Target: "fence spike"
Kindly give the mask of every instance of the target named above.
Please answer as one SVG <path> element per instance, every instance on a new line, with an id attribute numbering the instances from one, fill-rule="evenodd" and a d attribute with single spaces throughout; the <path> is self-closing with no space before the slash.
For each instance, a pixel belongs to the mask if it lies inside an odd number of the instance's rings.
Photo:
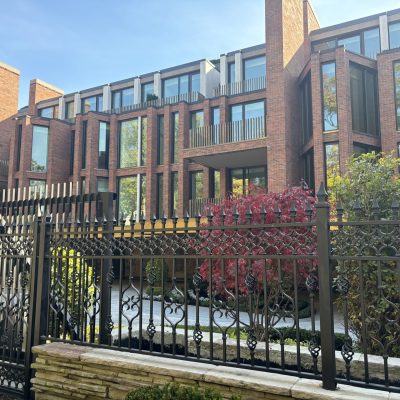
<path id="1" fill-rule="evenodd" d="M 318 202 L 326 202 L 328 198 L 328 194 L 326 190 L 324 182 L 321 182 L 319 189 L 317 193 L 317 196 Z"/>
<path id="2" fill-rule="evenodd" d="M 379 203 L 377 199 L 376 198 L 373 200 L 372 207 L 372 211 L 375 219 L 378 219 L 379 215 Z"/>
<path id="3" fill-rule="evenodd" d="M 185 223 L 187 223 L 189 220 L 190 216 L 187 210 L 186 211 L 184 214 L 184 217 L 183 218 Z"/>
<path id="4" fill-rule="evenodd" d="M 274 213 L 277 221 L 279 222 L 281 219 L 281 214 L 282 214 L 281 210 L 276 202 L 274 209 Z"/>
<path id="5" fill-rule="evenodd" d="M 397 199 L 393 199 L 393 201 L 391 205 L 392 212 L 392 216 L 394 220 L 398 219 L 399 210 L 400 206 L 399 205 L 399 201 Z"/>

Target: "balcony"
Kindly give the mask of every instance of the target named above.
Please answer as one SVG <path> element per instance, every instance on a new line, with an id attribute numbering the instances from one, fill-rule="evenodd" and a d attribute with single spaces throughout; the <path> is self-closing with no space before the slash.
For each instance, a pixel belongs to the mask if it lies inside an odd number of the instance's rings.
<path id="1" fill-rule="evenodd" d="M 189 200 L 189 215 L 193 217 L 194 216 L 200 215 L 204 216 L 206 207 L 214 205 L 218 205 L 222 203 L 223 198 L 199 198 L 197 199 L 193 199 Z"/>
<path id="2" fill-rule="evenodd" d="M 191 92 L 189 93 L 185 93 L 178 95 L 164 98 L 156 99 L 124 107 L 111 109 L 103 112 L 111 114 L 118 114 L 145 109 L 149 107 L 161 108 L 167 105 L 177 104 L 181 102 L 193 103 L 201 101 L 205 98 L 201 93 L 197 92 Z"/>
<path id="3" fill-rule="evenodd" d="M 193 148 L 206 147 L 216 145 L 246 141 L 264 138 L 266 137 L 265 121 L 265 117 L 258 117 L 237 121 L 233 121 L 221 124 L 201 127 L 189 130 L 189 148 Z"/>
<path id="4" fill-rule="evenodd" d="M 255 91 L 262 90 L 266 88 L 266 76 L 259 76 L 261 77 L 254 78 L 247 80 L 237 82 L 233 82 L 225 85 L 219 85 L 214 91 L 214 97 L 225 96 L 236 95 Z"/>

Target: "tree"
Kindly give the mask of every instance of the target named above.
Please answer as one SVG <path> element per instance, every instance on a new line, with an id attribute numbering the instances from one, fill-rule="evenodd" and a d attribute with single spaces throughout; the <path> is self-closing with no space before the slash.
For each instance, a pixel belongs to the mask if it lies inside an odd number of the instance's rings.
<path id="1" fill-rule="evenodd" d="M 316 266 L 305 258 L 297 260 L 295 268 L 294 262 L 284 257 L 292 254 L 305 255 L 314 253 L 316 244 L 315 233 L 312 227 L 295 227 L 289 225 L 274 227 L 257 227 L 258 224 L 309 222 L 312 217 L 315 200 L 308 191 L 298 188 L 291 188 L 279 193 L 266 193 L 252 188 L 249 195 L 240 197 L 228 197 L 219 205 L 213 205 L 211 209 L 214 216 L 209 223 L 218 229 L 205 230 L 201 234 L 204 239 L 197 251 L 205 257 L 200 267 L 199 272 L 203 281 L 208 282 L 212 279 L 212 293 L 208 293 L 217 309 L 224 310 L 233 320 L 235 316 L 235 307 L 239 301 L 245 304 L 251 323 L 249 327 L 257 338 L 263 338 L 265 316 L 268 315 L 268 325 L 272 326 L 286 316 L 292 316 L 295 308 L 293 297 L 289 295 L 296 281 L 299 285 Z M 208 254 L 231 256 L 233 258 L 217 258 L 212 261 L 206 258 Z M 283 256 L 279 261 L 267 256 L 279 254 Z M 252 260 L 247 256 L 263 256 Z M 234 227 L 238 225 L 249 225 L 238 229 Z M 223 225 L 223 229 L 218 228 Z"/>
<path id="2" fill-rule="evenodd" d="M 340 294 L 337 303 L 349 321 L 350 329 L 357 338 L 361 347 L 370 353 L 375 354 L 400 356 L 400 333 L 398 329 L 400 306 L 400 295 L 396 262 L 383 257 L 398 257 L 398 242 L 399 232 L 395 225 L 386 225 L 378 220 L 398 220 L 398 209 L 396 205 L 400 195 L 400 181 L 397 174 L 400 164 L 400 160 L 391 155 L 377 154 L 373 152 L 353 158 L 349 161 L 347 174 L 335 180 L 332 189 L 332 199 L 337 205 L 342 219 L 353 224 L 341 226 L 332 232 L 332 247 L 334 252 L 341 256 L 355 257 L 352 261 L 338 261 L 336 269 L 336 287 Z M 378 258 L 379 260 L 360 260 L 360 255 Z M 348 335 L 347 342 L 347 349 L 353 349 L 352 339 Z M 375 224 L 364 223 L 375 219 Z"/>

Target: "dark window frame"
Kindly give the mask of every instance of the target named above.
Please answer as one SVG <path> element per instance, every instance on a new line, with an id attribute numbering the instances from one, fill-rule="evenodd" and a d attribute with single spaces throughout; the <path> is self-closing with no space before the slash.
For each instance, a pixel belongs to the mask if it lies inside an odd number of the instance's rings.
<path id="1" fill-rule="evenodd" d="M 389 45 L 389 49 L 393 49 L 400 48 L 400 46 L 396 47 L 392 47 L 392 44 L 390 42 L 390 26 L 394 25 L 399 24 L 400 27 L 400 20 L 396 20 L 398 21 L 393 21 L 388 24 L 388 37 Z"/>
<path id="2" fill-rule="evenodd" d="M 400 116 L 397 115 L 397 111 L 400 106 L 400 84 L 399 87 L 399 100 L 397 100 L 396 79 L 396 64 L 398 64 L 400 70 L 400 58 L 399 60 L 395 60 L 392 65 L 393 65 L 393 81 L 394 101 L 394 109 L 395 121 L 396 131 L 400 131 Z"/>
<path id="3" fill-rule="evenodd" d="M 162 79 L 162 96 L 161 96 L 164 100 L 165 96 L 165 81 L 171 79 L 178 78 L 178 92 L 177 96 L 180 96 L 188 93 L 192 93 L 192 76 L 195 75 L 199 75 L 200 77 L 200 71 L 192 71 L 194 72 L 189 72 L 187 73 L 174 76 L 172 76 Z M 188 76 L 188 92 L 182 93 L 181 92 L 181 82 L 180 78 L 186 76 Z"/>
<path id="4" fill-rule="evenodd" d="M 97 94 L 99 95 L 88 96 L 84 98 L 81 98 L 81 114 L 85 114 L 89 112 L 103 112 L 103 110 L 99 110 L 99 98 L 101 97 L 103 102 L 103 94 Z M 96 98 L 96 108 L 95 110 L 91 110 L 87 112 L 84 111 L 84 101 L 90 98 Z"/>
<path id="5" fill-rule="evenodd" d="M 242 59 L 242 74 L 243 76 L 241 77 L 243 81 L 248 80 L 245 76 L 245 65 L 246 61 L 249 61 L 254 59 L 261 58 L 263 57 L 265 60 L 265 66 L 267 65 L 266 54 L 261 54 L 263 55 L 256 55 L 251 57 L 245 58 Z M 261 75 L 266 77 L 266 68 L 265 71 L 265 75 Z M 257 79 L 255 78 L 249 78 L 252 79 Z"/>
<path id="6" fill-rule="evenodd" d="M 173 112 L 169 115 L 171 116 L 170 121 L 170 163 L 172 164 L 176 164 L 177 160 L 175 156 L 175 152 L 176 152 L 179 140 L 179 129 L 180 115 L 179 111 L 175 111 L 177 112 Z M 178 115 L 178 132 L 175 144 L 175 116 Z"/>
<path id="7" fill-rule="evenodd" d="M 231 193 L 232 193 L 233 188 L 232 187 L 232 178 L 231 171 L 237 169 L 242 169 L 243 175 L 242 180 L 244 181 L 247 177 L 246 173 L 247 173 L 249 169 L 262 168 L 264 169 L 265 175 L 265 189 L 267 193 L 268 191 L 268 170 L 267 165 L 253 165 L 253 166 L 229 168 L 228 173 L 228 184 L 227 191 Z M 247 172 L 245 173 L 244 172 L 245 170 Z M 243 186 L 244 188 L 244 184 L 243 183 Z"/>
<path id="8" fill-rule="evenodd" d="M 16 160 L 16 164 L 15 168 L 16 171 L 20 171 L 21 157 L 22 136 L 23 128 L 22 124 L 18 124 L 17 133 L 17 145 Z"/>
<path id="9" fill-rule="evenodd" d="M 302 81 L 300 85 L 300 93 L 301 99 L 300 103 L 301 109 L 301 118 L 302 140 L 302 144 L 307 144 L 313 136 L 313 111 L 312 104 L 313 106 L 312 97 L 312 89 L 311 70 L 306 75 Z M 303 97 L 304 93 L 309 95 L 308 101 L 304 101 L 307 96 Z M 306 111 L 304 114 L 303 106 L 306 105 Z M 305 131 L 308 124 L 309 131 L 307 132 Z M 307 120 L 305 122 L 304 118 L 306 116 Z"/>
<path id="10" fill-rule="evenodd" d="M 69 168 L 69 173 L 72 177 L 74 169 L 75 150 L 75 131 L 74 129 L 71 133 L 70 151 Z"/>
<path id="11" fill-rule="evenodd" d="M 321 97 L 320 95 L 321 106 L 322 114 L 321 112 L 322 126 L 322 133 L 338 132 L 336 131 L 338 131 L 340 127 L 339 120 L 338 99 L 337 88 L 337 75 L 336 60 L 332 60 L 330 61 L 324 62 L 320 64 L 320 85 Z M 334 64 L 335 68 L 335 89 L 336 107 L 337 125 L 335 129 L 325 130 L 325 117 L 324 108 L 325 110 L 324 103 L 324 98 L 323 75 L 323 66 L 329 64 Z"/>
<path id="12" fill-rule="evenodd" d="M 87 159 L 87 132 L 88 122 L 89 121 L 86 120 L 82 121 L 81 130 L 81 140 L 82 138 L 81 145 L 81 169 L 86 169 Z"/>
<path id="13" fill-rule="evenodd" d="M 106 170 L 109 168 L 110 138 L 110 123 L 106 121 L 98 121 L 98 157 L 97 168 L 100 169 Z M 105 124 L 106 126 L 106 141 L 105 145 L 106 145 L 105 153 L 104 166 L 101 166 L 100 163 L 101 158 L 100 155 L 100 128 L 101 124 Z"/>
<path id="14" fill-rule="evenodd" d="M 157 115 L 157 165 L 163 165 L 164 163 L 164 146 L 165 140 L 164 142 L 165 136 L 165 118 L 164 114 L 159 114 L 161 115 Z M 161 123 L 162 120 L 162 125 Z"/>
<path id="15" fill-rule="evenodd" d="M 197 175 L 195 174 L 202 174 L 202 177 L 204 177 L 204 171 L 202 170 L 198 170 L 194 171 L 189 171 L 189 200 L 200 199 L 197 197 L 193 197 L 193 177 Z M 201 198 L 203 198 L 204 194 L 204 186 L 202 186 L 202 188 L 203 194 Z M 204 179 L 201 180 L 204 181 Z M 196 180 L 195 181 L 196 183 Z"/>
<path id="16" fill-rule="evenodd" d="M 133 106 L 134 102 L 134 86 L 128 86 L 130 87 L 125 87 L 111 92 L 111 108 L 114 109 L 121 109 L 126 107 L 130 107 Z M 128 90 L 128 89 L 132 89 L 133 93 L 132 94 L 133 100 L 132 104 L 127 106 L 123 106 L 122 102 L 123 96 L 123 91 Z M 114 95 L 117 93 L 119 93 L 120 97 L 118 106 L 117 107 L 114 103 Z"/>
<path id="17" fill-rule="evenodd" d="M 328 188 L 327 166 L 327 160 L 326 147 L 329 145 L 337 145 L 338 147 L 338 163 L 339 175 L 340 173 L 340 146 L 339 141 L 333 141 L 329 142 L 325 142 L 323 143 L 324 149 L 323 148 L 324 154 L 324 162 L 323 166 L 324 170 L 324 174 L 325 184 L 326 188 Z"/>

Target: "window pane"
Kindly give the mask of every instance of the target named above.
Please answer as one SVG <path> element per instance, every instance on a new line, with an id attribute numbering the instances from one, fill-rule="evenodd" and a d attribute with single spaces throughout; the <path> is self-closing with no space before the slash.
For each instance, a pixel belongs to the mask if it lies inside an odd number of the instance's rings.
<path id="1" fill-rule="evenodd" d="M 179 94 L 184 94 L 189 92 L 189 77 L 188 75 L 184 75 L 179 77 L 180 84 L 179 87 Z"/>
<path id="2" fill-rule="evenodd" d="M 122 89 L 122 107 L 126 107 L 131 106 L 134 104 L 134 89 L 132 88 Z"/>
<path id="3" fill-rule="evenodd" d="M 228 64 L 228 83 L 232 83 L 235 82 L 235 63 L 233 62 Z"/>
<path id="4" fill-rule="evenodd" d="M 329 41 L 313 44 L 313 51 L 315 52 L 327 50 L 336 48 L 336 40 L 331 40 Z"/>
<path id="5" fill-rule="evenodd" d="M 350 83 L 351 95 L 352 117 L 353 130 L 364 132 L 366 131 L 366 124 L 364 110 L 365 112 L 365 99 L 364 94 L 363 75 L 362 70 L 358 68 L 351 64 L 350 69 Z"/>
<path id="6" fill-rule="evenodd" d="M 47 169 L 48 140 L 48 135 L 49 129 L 48 127 L 33 125 L 33 131 L 31 161 L 31 171 L 46 171 Z"/>
<path id="7" fill-rule="evenodd" d="M 142 175 L 139 175 L 140 181 L 140 195 L 139 193 L 140 208 L 138 211 L 140 217 L 143 213 L 144 218 L 145 217 L 146 211 L 146 175 Z"/>
<path id="8" fill-rule="evenodd" d="M 323 105 L 324 131 L 329 131 L 338 129 L 337 101 L 336 94 L 336 78 L 335 63 L 331 63 L 327 64 L 322 64 L 322 73 L 323 95 Z"/>
<path id="9" fill-rule="evenodd" d="M 264 117 L 265 113 L 264 112 L 264 103 L 262 100 L 261 102 L 249 103 L 245 104 L 244 108 L 245 112 L 245 119 Z"/>
<path id="10" fill-rule="evenodd" d="M 82 113 L 86 113 L 90 111 L 96 111 L 96 98 L 95 96 L 83 99 L 82 100 L 82 107 L 81 111 Z"/>
<path id="11" fill-rule="evenodd" d="M 264 76 L 266 75 L 266 60 L 265 56 L 261 56 L 261 57 L 254 58 L 246 60 L 244 60 L 244 80 L 247 80 Z"/>
<path id="12" fill-rule="evenodd" d="M 84 169 L 86 168 L 86 162 L 87 142 L 87 121 L 83 121 L 82 124 L 82 141 L 81 148 L 82 146 L 81 161 L 81 168 Z"/>
<path id="13" fill-rule="evenodd" d="M 217 125 L 220 124 L 220 109 L 217 107 L 216 107 L 212 109 L 212 123 L 213 125 Z"/>
<path id="14" fill-rule="evenodd" d="M 303 157 L 303 178 L 305 183 L 310 189 L 314 189 L 315 187 L 314 166 L 314 154 L 313 150 L 309 150 Z"/>
<path id="15" fill-rule="evenodd" d="M 177 77 L 173 77 L 175 78 L 165 79 L 164 82 L 164 88 L 163 92 L 164 94 L 164 98 L 173 96 L 177 96 L 179 93 L 179 78 Z"/>
<path id="16" fill-rule="evenodd" d="M 253 167 L 247 169 L 248 183 L 249 185 L 248 190 L 250 189 L 251 190 L 253 186 L 259 188 L 266 188 L 266 171 L 265 167 Z"/>
<path id="17" fill-rule="evenodd" d="M 198 199 L 203 198 L 203 172 L 201 171 L 197 171 L 195 172 L 191 172 L 190 175 L 190 199 Z"/>
<path id="18" fill-rule="evenodd" d="M 191 92 L 199 92 L 200 90 L 200 74 L 198 73 L 196 74 L 192 74 L 191 77 Z"/>
<path id="19" fill-rule="evenodd" d="M 231 121 L 241 121 L 243 118 L 242 105 L 236 105 L 231 107 Z"/>
<path id="20" fill-rule="evenodd" d="M 361 36 L 358 35 L 350 37 L 344 38 L 338 40 L 338 46 L 342 46 L 343 45 L 347 50 L 360 54 L 361 52 L 360 37 Z"/>
<path id="21" fill-rule="evenodd" d="M 171 196 L 171 210 L 170 215 L 172 216 L 175 210 L 177 210 L 178 206 L 178 173 L 176 172 L 172 172 L 171 175 L 171 192 L 170 190 Z"/>
<path id="22" fill-rule="evenodd" d="M 99 96 L 97 96 L 97 107 L 96 111 L 103 111 L 103 96 L 101 95 Z"/>
<path id="23" fill-rule="evenodd" d="M 196 112 L 192 112 L 191 117 L 191 127 L 192 129 L 196 129 L 204 126 L 204 115 L 203 111 L 198 111 Z"/>
<path id="24" fill-rule="evenodd" d="M 39 114 L 41 117 L 48 118 L 54 118 L 54 107 L 48 107 L 39 110 Z"/>
<path id="25" fill-rule="evenodd" d="M 338 143 L 330 143 L 325 145 L 325 164 L 326 184 L 328 189 L 331 188 L 336 178 L 340 175 L 339 152 L 339 147 Z"/>
<path id="26" fill-rule="evenodd" d="M 134 120 L 122 121 L 120 124 L 119 162 L 119 168 L 125 168 L 134 167 L 138 166 L 138 149 L 139 145 L 138 140 L 138 119 L 132 119 Z"/>
<path id="27" fill-rule="evenodd" d="M 46 182 L 45 180 L 40 180 L 30 179 L 29 184 L 29 192 L 30 197 L 35 196 L 39 196 L 39 197 L 45 194 L 45 190 Z"/>
<path id="28" fill-rule="evenodd" d="M 394 65 L 394 70 L 395 90 L 396 111 L 397 130 L 400 130 L 400 62 L 396 62 Z"/>
<path id="29" fill-rule="evenodd" d="M 163 206 L 163 174 L 157 174 L 157 203 L 156 207 L 157 213 L 156 217 L 158 218 L 162 218 L 163 216 L 164 211 Z"/>
<path id="30" fill-rule="evenodd" d="M 103 169 L 108 169 L 109 153 L 109 124 L 104 122 L 100 122 L 99 125 L 99 141 L 98 164 L 98 168 Z"/>
<path id="31" fill-rule="evenodd" d="M 154 94 L 154 83 L 152 82 L 148 82 L 150 83 L 143 84 L 141 88 L 142 93 L 142 97 L 141 101 L 144 102 L 151 100 L 151 98 Z"/>
<path id="32" fill-rule="evenodd" d="M 179 125 L 179 113 L 173 113 L 172 116 L 172 125 L 171 130 L 172 128 L 171 137 L 171 163 L 175 163 L 177 161 L 178 153 L 178 145 Z"/>
<path id="33" fill-rule="evenodd" d="M 140 165 L 145 165 L 146 161 L 147 138 L 147 117 L 142 117 L 141 120 L 141 152 Z"/>
<path id="34" fill-rule="evenodd" d="M 311 82 L 311 76 L 309 73 L 302 83 L 300 87 L 301 95 L 301 105 L 302 141 L 303 144 L 306 144 L 313 135 L 313 128 L 312 105 Z"/>
<path id="35" fill-rule="evenodd" d="M 122 214 L 126 217 L 131 216 L 133 211 L 135 217 L 137 218 L 137 176 L 131 176 L 119 178 L 118 192 L 119 206 L 119 219 L 121 218 Z"/>
<path id="36" fill-rule="evenodd" d="M 364 72 L 365 76 L 365 110 L 367 127 L 366 132 L 372 135 L 376 135 L 379 133 L 378 110 L 378 98 L 377 79 L 377 75 L 374 71 L 366 69 Z"/>
<path id="37" fill-rule="evenodd" d="M 74 103 L 72 100 L 71 102 L 67 102 L 65 107 L 65 117 L 66 119 L 70 119 L 74 118 Z"/>
<path id="38" fill-rule="evenodd" d="M 121 92 L 119 91 L 115 91 L 117 92 L 113 92 L 112 97 L 112 107 L 113 109 L 122 107 L 121 106 Z"/>
<path id="39" fill-rule="evenodd" d="M 158 119 L 157 138 L 158 136 L 157 145 L 157 164 L 159 165 L 163 164 L 164 143 L 164 115 L 160 115 L 159 114 Z"/>
<path id="40" fill-rule="evenodd" d="M 109 187 L 108 186 L 109 182 L 108 178 L 104 177 L 98 177 L 97 180 L 97 192 L 107 192 L 109 191 Z"/>
<path id="41" fill-rule="evenodd" d="M 377 55 L 380 51 L 380 39 L 379 28 L 375 28 L 364 32 L 364 54 L 368 57 L 376 59 Z"/>
<path id="42" fill-rule="evenodd" d="M 220 198 L 221 194 L 220 187 L 220 171 L 216 170 L 214 170 L 213 173 L 213 192 L 212 194 L 214 198 Z"/>
<path id="43" fill-rule="evenodd" d="M 244 179 L 243 170 L 244 169 L 241 168 L 237 169 L 233 169 L 230 171 L 230 175 L 231 179 L 230 186 L 232 193 L 233 194 L 239 196 L 243 194 L 244 192 Z"/>
<path id="44" fill-rule="evenodd" d="M 22 135 L 22 125 L 18 125 L 17 145 L 17 150 L 16 167 L 16 171 L 19 171 L 20 169 L 21 153 Z"/>
<path id="45" fill-rule="evenodd" d="M 396 22 L 398 23 L 393 23 L 389 25 L 389 37 L 390 47 L 391 49 L 395 48 L 400 47 L 400 22 Z"/>

